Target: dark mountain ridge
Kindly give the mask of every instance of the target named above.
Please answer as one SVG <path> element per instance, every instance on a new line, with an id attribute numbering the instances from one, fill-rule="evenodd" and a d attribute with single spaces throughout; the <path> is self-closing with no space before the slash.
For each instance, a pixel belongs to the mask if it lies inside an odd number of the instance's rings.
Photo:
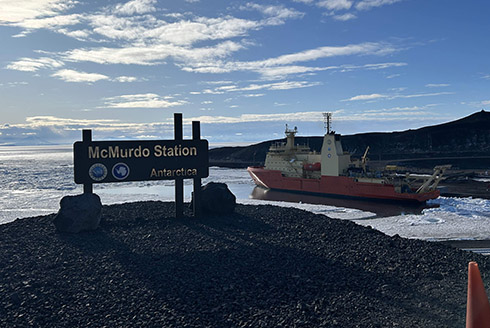
<path id="1" fill-rule="evenodd" d="M 482 110 L 463 118 L 447 123 L 399 132 L 377 133 L 366 133 L 342 136 L 342 143 L 344 150 L 350 153 L 354 157 L 361 157 L 368 145 L 370 148 L 368 156 L 372 161 L 408 166 L 423 167 L 432 167 L 438 164 L 451 164 L 456 167 L 467 169 L 481 169 L 490 168 L 490 112 Z M 209 153 L 211 165 L 231 167 L 245 167 L 249 165 L 261 165 L 265 161 L 265 157 L 271 144 L 277 142 L 286 141 L 284 138 L 267 141 L 244 147 L 224 147 L 211 149 Z M 296 144 L 308 144 L 312 150 L 320 151 L 324 136 L 312 136 L 310 137 L 296 137 Z"/>

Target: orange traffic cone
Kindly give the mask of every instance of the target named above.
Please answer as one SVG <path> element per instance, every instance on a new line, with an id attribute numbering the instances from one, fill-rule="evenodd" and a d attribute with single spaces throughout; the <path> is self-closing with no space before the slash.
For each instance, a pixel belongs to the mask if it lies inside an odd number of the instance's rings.
<path id="1" fill-rule="evenodd" d="M 469 262 L 468 269 L 468 288 L 467 301 L 466 324 L 466 328 L 490 328 L 490 306 L 477 263 L 475 262 Z"/>

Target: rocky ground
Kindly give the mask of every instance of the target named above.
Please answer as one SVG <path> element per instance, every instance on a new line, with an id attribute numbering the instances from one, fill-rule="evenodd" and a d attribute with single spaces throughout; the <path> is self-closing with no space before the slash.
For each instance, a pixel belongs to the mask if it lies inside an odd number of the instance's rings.
<path id="1" fill-rule="evenodd" d="M 57 234 L 52 223 L 53 215 L 18 220 L 0 226 L 0 327 L 463 327 L 465 320 L 467 274 L 468 261 L 478 261 L 486 285 L 490 284 L 490 259 L 441 244 L 386 236 L 379 231 L 295 209 L 266 206 L 238 205 L 234 215 L 175 219 L 173 203 L 139 202 L 118 205 L 104 206 L 102 226 L 96 231 L 77 234 Z"/>

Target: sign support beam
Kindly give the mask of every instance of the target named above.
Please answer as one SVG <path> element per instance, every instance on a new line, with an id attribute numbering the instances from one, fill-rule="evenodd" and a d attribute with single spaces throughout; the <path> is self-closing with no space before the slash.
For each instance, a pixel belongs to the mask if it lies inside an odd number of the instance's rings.
<path id="1" fill-rule="evenodd" d="M 194 217 L 198 217 L 202 214 L 201 211 L 201 178 L 193 178 L 193 213 Z M 192 139 L 195 140 L 200 140 L 200 122 L 198 121 L 193 121 L 192 124 Z"/>
<path id="2" fill-rule="evenodd" d="M 82 142 L 84 142 L 88 143 L 92 141 L 92 130 L 88 129 L 84 129 L 83 131 L 82 129 Z M 91 183 L 84 183 L 83 186 L 83 190 L 85 194 L 92 194 L 93 192 L 93 184 Z"/>
<path id="3" fill-rule="evenodd" d="M 179 218 L 183 217 L 184 199 L 184 186 L 182 178 L 175 178 L 175 218 Z M 183 139 L 183 132 L 182 113 L 174 113 L 174 138 L 176 142 L 181 142 Z"/>

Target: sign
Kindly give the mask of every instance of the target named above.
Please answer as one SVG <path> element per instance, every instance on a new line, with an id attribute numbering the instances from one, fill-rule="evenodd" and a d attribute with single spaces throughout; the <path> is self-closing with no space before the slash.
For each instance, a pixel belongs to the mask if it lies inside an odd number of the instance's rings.
<path id="1" fill-rule="evenodd" d="M 183 217 L 184 210 L 183 180 L 193 178 L 193 216 L 199 216 L 201 209 L 201 179 L 209 176 L 208 141 L 200 138 L 200 121 L 192 121 L 192 140 L 183 140 L 182 113 L 174 113 L 174 140 L 130 141 L 92 141 L 92 130 L 82 130 L 82 140 L 74 143 L 74 168 L 75 182 L 83 185 L 84 193 L 93 193 L 93 183 L 100 183 L 157 180 L 175 180 L 175 217 Z"/>
<path id="2" fill-rule="evenodd" d="M 74 144 L 74 160 L 75 182 L 81 184 L 157 180 L 174 180 L 178 178 L 186 179 L 195 178 L 206 178 L 209 174 L 208 145 L 207 140 L 179 140 L 125 141 L 79 141 Z"/>

